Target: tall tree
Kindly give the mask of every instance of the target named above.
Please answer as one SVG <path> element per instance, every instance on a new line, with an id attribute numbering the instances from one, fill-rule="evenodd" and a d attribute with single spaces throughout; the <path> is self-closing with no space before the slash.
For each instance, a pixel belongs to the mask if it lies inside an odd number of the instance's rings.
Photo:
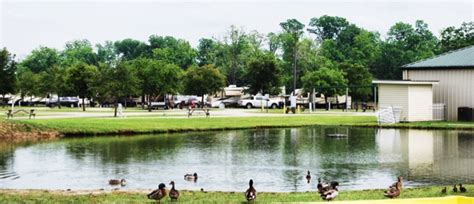
<path id="1" fill-rule="evenodd" d="M 453 26 L 448 27 L 444 29 L 441 33 L 441 52 L 446 52 L 457 49 L 465 47 L 472 45 L 474 45 L 474 21 L 470 21 L 468 22 L 463 22 L 461 26 L 457 28 Z"/>
<path id="2" fill-rule="evenodd" d="M 347 85 L 347 81 L 344 77 L 344 72 L 341 71 L 335 68 L 327 67 L 323 67 L 315 71 L 311 72 L 302 77 L 303 88 L 307 92 L 312 92 L 313 89 L 316 89 L 317 92 L 324 94 L 326 104 L 328 104 L 328 98 L 336 95 L 343 94 L 344 90 L 342 87 Z"/>
<path id="3" fill-rule="evenodd" d="M 93 65 L 89 65 L 83 62 L 79 62 L 68 68 L 67 73 L 67 77 L 68 83 L 71 87 L 71 91 L 77 95 L 82 99 L 82 105 L 83 111 L 86 111 L 85 104 L 85 97 L 90 99 L 94 96 L 94 92 L 93 88 L 94 80 L 98 72 L 97 67 Z"/>
<path id="4" fill-rule="evenodd" d="M 335 16 L 322 15 L 324 16 L 322 16 L 318 18 L 313 18 L 311 19 L 309 24 L 310 28 L 307 28 L 308 32 L 315 34 L 318 40 L 321 41 L 333 39 L 336 39 L 339 35 L 342 30 L 346 29 L 347 26 L 349 26 L 349 22 L 344 18 Z"/>
<path id="5" fill-rule="evenodd" d="M 77 40 L 71 41 L 66 43 L 65 48 L 62 53 L 61 53 L 63 66 L 71 66 L 77 63 L 85 63 L 91 65 L 97 65 L 97 61 L 98 62 L 96 53 L 95 53 L 91 43 L 86 39 L 82 39 L 84 40 Z"/>
<path id="6" fill-rule="evenodd" d="M 149 49 L 151 50 L 153 58 L 157 60 L 165 61 L 167 63 L 172 64 L 176 64 L 184 70 L 190 66 L 196 64 L 196 51 L 190 46 L 189 42 L 185 40 L 179 39 L 169 36 L 164 37 L 162 36 L 153 35 L 149 37 Z"/>
<path id="7" fill-rule="evenodd" d="M 275 58 L 271 53 L 266 53 L 254 58 L 250 61 L 246 71 L 245 77 L 248 87 L 249 93 L 254 94 L 260 93 L 263 94 L 275 94 L 279 92 L 280 84 L 281 80 L 280 75 L 281 75 L 281 71 Z"/>
<path id="8" fill-rule="evenodd" d="M 58 51 L 56 49 L 45 47 L 38 47 L 40 48 L 34 50 L 22 61 L 21 62 L 21 66 L 35 73 L 39 73 L 43 71 L 48 71 L 54 66 L 60 63 L 60 59 Z"/>
<path id="9" fill-rule="evenodd" d="M 235 26 L 231 26 L 228 32 L 227 36 L 225 36 L 224 41 L 225 46 L 223 47 L 224 51 L 224 57 L 225 63 L 220 67 L 225 75 L 227 76 L 227 83 L 237 85 L 242 85 L 243 80 L 242 77 L 245 64 L 245 55 L 248 50 L 249 52 L 250 47 L 247 34 L 245 33 L 243 29 L 239 29 Z"/>
<path id="10" fill-rule="evenodd" d="M 0 95 L 2 95 L 2 100 L 4 99 L 6 94 L 11 94 L 15 93 L 16 77 L 16 72 L 17 68 L 15 59 L 15 55 L 11 54 L 6 48 L 3 48 L 0 52 Z M 4 104 L 3 101 L 2 104 Z"/>
<path id="11" fill-rule="evenodd" d="M 40 81 L 39 75 L 27 69 L 22 69 L 24 70 L 19 70 L 17 84 L 16 86 L 18 87 L 20 94 L 22 99 L 27 96 L 30 96 L 32 99 L 34 95 L 38 95 L 39 93 L 38 85 Z"/>
<path id="12" fill-rule="evenodd" d="M 218 49 L 219 44 L 215 40 L 206 38 L 199 39 L 199 43 L 197 49 L 197 55 L 198 65 L 201 66 L 209 64 L 214 64 L 212 65 L 216 66 L 216 61 Z"/>
<path id="13" fill-rule="evenodd" d="M 143 42 L 136 40 L 128 38 L 123 40 L 114 42 L 114 46 L 117 54 L 123 59 L 126 60 L 132 60 L 140 57 L 151 56 L 151 51 L 149 51 L 147 45 Z"/>
<path id="14" fill-rule="evenodd" d="M 187 70 L 184 79 L 184 90 L 185 94 L 202 96 L 202 102 L 204 106 L 204 95 L 209 94 L 215 93 L 222 89 L 225 85 L 225 78 L 219 71 L 219 70 L 212 65 L 205 65 L 201 67 L 192 67 Z"/>
<path id="15" fill-rule="evenodd" d="M 294 94 L 297 87 L 298 70 L 297 65 L 297 49 L 300 39 L 304 32 L 304 24 L 295 19 L 288 19 L 287 21 L 280 23 L 280 25 L 284 32 L 280 34 L 280 38 L 282 43 L 283 51 L 283 59 L 285 62 L 286 66 L 285 72 L 292 70 L 293 79 L 292 88 Z"/>
<path id="16" fill-rule="evenodd" d="M 102 45 L 103 44 L 98 44 L 96 45 L 97 51 L 97 60 L 102 63 L 109 64 L 107 65 L 113 66 L 116 64 L 119 59 L 119 55 L 118 54 L 119 52 L 112 41 L 107 41 Z"/>

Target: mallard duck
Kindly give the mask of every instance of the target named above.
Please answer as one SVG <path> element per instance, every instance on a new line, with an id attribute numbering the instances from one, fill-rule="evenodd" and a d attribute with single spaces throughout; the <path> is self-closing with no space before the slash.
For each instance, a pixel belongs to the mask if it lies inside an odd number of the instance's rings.
<path id="1" fill-rule="evenodd" d="M 318 178 L 318 182 L 317 187 L 319 195 L 320 194 L 322 194 L 327 191 L 331 189 L 331 185 L 325 182 L 321 182 L 321 178 Z"/>
<path id="2" fill-rule="evenodd" d="M 310 171 L 308 169 L 306 177 L 307 183 L 310 183 L 311 177 Z"/>
<path id="3" fill-rule="evenodd" d="M 456 185 L 457 184 L 453 185 L 453 192 L 458 192 L 458 190 Z"/>
<path id="4" fill-rule="evenodd" d="M 466 188 L 461 185 L 463 184 L 459 184 L 459 189 L 461 193 L 464 193 L 468 190 Z"/>
<path id="5" fill-rule="evenodd" d="M 246 191 L 245 194 L 245 198 L 246 196 L 247 201 L 253 201 L 255 200 L 257 195 L 255 194 L 257 193 L 255 188 L 253 186 L 253 181 L 251 178 L 249 182 L 249 187 Z"/>
<path id="6" fill-rule="evenodd" d="M 441 192 L 442 194 L 446 194 L 447 192 L 447 187 L 444 187 Z"/>
<path id="7" fill-rule="evenodd" d="M 192 181 L 196 182 L 198 178 L 198 177 L 197 173 L 193 173 L 195 174 L 185 174 L 184 177 L 185 180 Z"/>
<path id="8" fill-rule="evenodd" d="M 334 181 L 332 182 L 331 183 L 330 188 L 326 190 L 321 194 L 321 198 L 328 201 L 335 199 L 338 195 L 338 190 L 337 186 L 339 186 L 339 183 Z"/>
<path id="9" fill-rule="evenodd" d="M 125 186 L 126 184 L 126 180 L 124 179 L 119 179 L 121 180 L 117 179 L 112 179 L 110 180 L 109 181 L 109 185 L 118 185 Z"/>
<path id="10" fill-rule="evenodd" d="M 161 199 L 165 197 L 167 194 L 165 187 L 166 187 L 165 184 L 161 183 L 160 183 L 157 189 L 148 194 L 147 195 L 148 199 L 153 199 L 157 201 L 159 203 Z"/>
<path id="11" fill-rule="evenodd" d="M 384 192 L 384 196 L 390 198 L 394 198 L 399 196 L 401 192 L 400 185 L 398 185 L 394 187 L 392 186 L 387 190 Z"/>
<path id="12" fill-rule="evenodd" d="M 178 190 L 175 189 L 175 182 L 173 181 L 171 181 L 169 185 L 171 185 L 172 186 L 170 191 L 169 192 L 169 196 L 172 202 L 173 201 L 177 201 L 179 197 L 179 195 L 180 195 Z"/>
<path id="13" fill-rule="evenodd" d="M 403 186 L 403 177 L 399 176 L 398 178 L 397 176 L 397 182 L 393 183 L 390 187 L 394 187 L 399 186 L 397 187 L 401 190 Z"/>

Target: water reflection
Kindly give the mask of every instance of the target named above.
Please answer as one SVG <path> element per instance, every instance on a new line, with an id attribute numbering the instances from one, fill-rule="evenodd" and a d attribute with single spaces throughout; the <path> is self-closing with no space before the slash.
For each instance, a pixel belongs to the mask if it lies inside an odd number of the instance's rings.
<path id="1" fill-rule="evenodd" d="M 59 141 L 14 148 L 4 148 L 0 152 L 0 188 L 12 188 L 85 189 L 108 188 L 107 180 L 111 178 L 126 178 L 129 184 L 126 188 L 154 188 L 158 183 L 175 180 L 180 189 L 198 190 L 202 187 L 207 190 L 240 191 L 246 187 L 249 178 L 253 178 L 261 191 L 283 191 L 287 192 L 315 190 L 316 182 L 306 183 L 305 176 L 307 170 L 311 171 L 314 179 L 321 177 L 328 180 L 337 179 L 345 189 L 383 188 L 392 183 L 396 176 L 401 175 L 407 178 L 409 186 L 437 183 L 474 182 L 474 133 L 459 131 L 436 131 L 334 127 L 309 127 L 307 128 L 267 129 L 135 136 L 131 137 L 107 137 L 64 139 Z M 200 177 L 197 183 L 183 181 L 183 174 L 198 172 Z M 336 133 L 347 137 L 331 138 L 326 135 Z M 3 178 L 1 174 L 6 175 L 14 174 L 16 179 Z"/>

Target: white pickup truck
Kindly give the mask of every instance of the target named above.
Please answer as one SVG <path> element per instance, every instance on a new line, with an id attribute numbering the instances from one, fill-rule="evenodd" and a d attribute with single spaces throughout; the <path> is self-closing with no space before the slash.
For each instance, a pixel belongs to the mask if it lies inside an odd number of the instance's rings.
<path id="1" fill-rule="evenodd" d="M 239 106 L 248 108 L 249 109 L 255 107 L 259 108 L 263 106 L 263 107 L 270 108 L 270 107 L 274 109 L 278 108 L 283 100 L 275 99 L 269 99 L 268 97 L 262 96 L 251 96 L 253 97 L 244 98 L 239 101 Z"/>

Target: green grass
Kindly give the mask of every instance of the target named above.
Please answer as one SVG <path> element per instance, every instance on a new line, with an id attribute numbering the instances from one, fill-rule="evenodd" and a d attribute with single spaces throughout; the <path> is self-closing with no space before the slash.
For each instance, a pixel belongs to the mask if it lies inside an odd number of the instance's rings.
<path id="1" fill-rule="evenodd" d="M 43 129 L 54 129 L 65 135 L 84 135 L 107 134 L 132 133 L 148 133 L 169 132 L 192 131 L 237 129 L 252 128 L 277 127 L 291 127 L 313 125 L 360 125 L 376 125 L 375 117 L 367 116 L 321 116 L 312 115 L 308 116 L 284 117 L 279 116 L 271 117 L 230 117 L 226 118 L 222 117 L 206 118 L 174 118 L 152 117 L 113 118 L 81 118 L 59 119 L 28 120 L 14 121 L 15 122 L 28 124 Z"/>
<path id="2" fill-rule="evenodd" d="M 53 192 L 38 190 L 25 191 L 5 190 L 0 190 L 0 203 L 30 202 L 63 203 L 105 203 L 117 202 L 124 203 L 133 202 L 137 203 L 148 202 L 152 202 L 146 198 L 146 192 L 125 192 L 117 191 L 109 193 L 89 194 L 78 195 L 73 192 Z M 246 201 L 242 192 L 209 192 L 187 191 L 181 191 L 180 202 L 187 202 L 210 203 L 238 203 Z M 316 192 L 302 192 L 300 193 L 258 193 L 257 201 L 262 202 L 309 202 L 322 201 Z M 404 189 L 401 195 L 398 199 L 411 198 L 417 198 L 438 197 L 454 195 L 458 195 L 474 197 L 474 185 L 466 185 L 467 193 L 457 193 L 449 192 L 445 195 L 440 192 L 442 187 L 438 186 Z M 340 194 L 335 200 L 373 200 L 386 199 L 383 195 L 383 190 L 375 190 L 347 191 L 341 190 Z M 168 203 L 170 199 L 166 198 L 162 203 Z"/>

